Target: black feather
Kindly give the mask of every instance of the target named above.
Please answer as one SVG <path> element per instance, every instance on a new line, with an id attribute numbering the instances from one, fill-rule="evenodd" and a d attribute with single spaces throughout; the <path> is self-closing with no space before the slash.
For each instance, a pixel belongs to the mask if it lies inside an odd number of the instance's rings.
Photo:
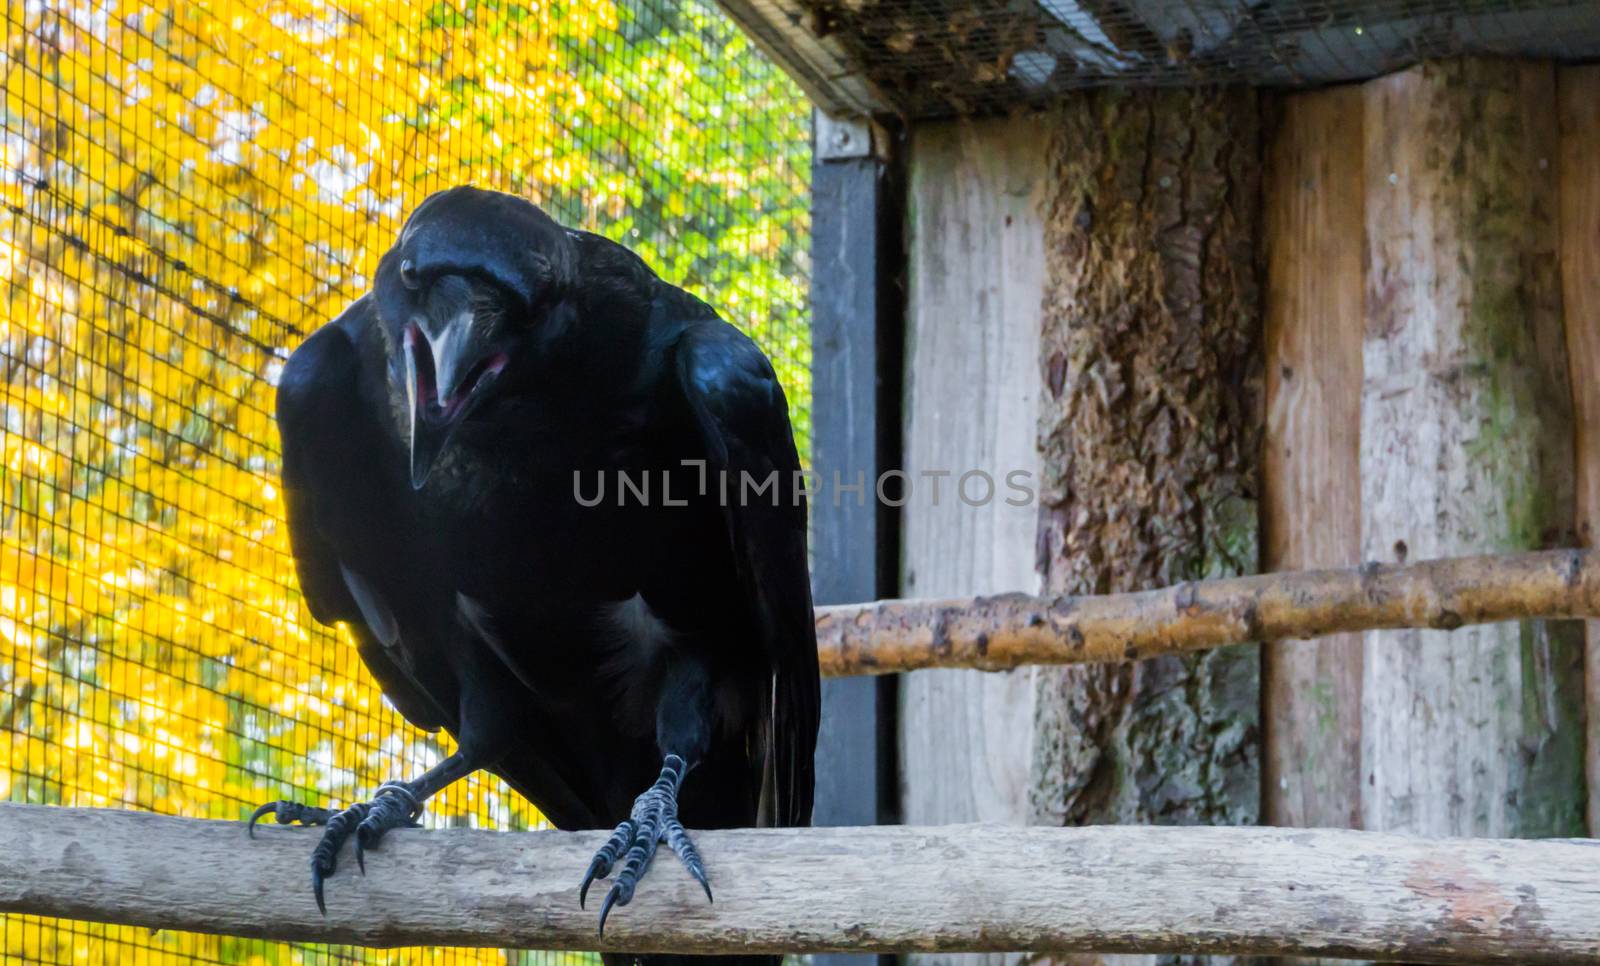
<path id="1" fill-rule="evenodd" d="M 774 760 L 768 764 L 775 776 L 778 805 L 775 824 L 789 826 L 809 825 L 814 789 L 813 759 L 820 712 L 819 672 L 806 551 L 807 510 L 785 397 L 769 361 L 746 335 L 720 319 L 706 319 L 687 328 L 673 348 L 680 387 L 701 434 L 711 471 L 730 482 L 730 494 L 723 511 L 739 582 L 731 599 L 742 600 L 749 609 L 748 620 L 766 651 L 774 678 L 772 726 Z M 774 496 L 751 495 L 776 473 Z"/>

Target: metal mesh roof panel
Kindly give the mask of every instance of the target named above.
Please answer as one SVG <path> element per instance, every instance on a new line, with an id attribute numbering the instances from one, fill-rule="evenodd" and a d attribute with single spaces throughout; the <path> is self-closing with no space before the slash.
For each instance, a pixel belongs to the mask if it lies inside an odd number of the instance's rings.
<path id="1" fill-rule="evenodd" d="M 913 118 L 992 113 L 1043 101 L 1064 90 L 1113 84 L 1160 85 L 1242 83 L 1291 88 L 1370 78 L 1425 59 L 1466 54 L 1530 56 L 1576 61 L 1600 57 L 1600 0 L 1068 0 L 723 0 L 735 17 L 790 69 L 826 110 L 836 113 L 894 113 Z"/>

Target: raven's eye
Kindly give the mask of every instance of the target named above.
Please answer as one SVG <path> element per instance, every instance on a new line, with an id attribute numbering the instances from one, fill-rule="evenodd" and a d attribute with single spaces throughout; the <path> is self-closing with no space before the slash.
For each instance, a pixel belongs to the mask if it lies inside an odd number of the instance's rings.
<path id="1" fill-rule="evenodd" d="M 402 282 L 408 289 L 415 290 L 419 288 L 420 282 L 413 263 L 410 259 L 406 259 L 401 262 L 400 269 L 400 277 Z"/>

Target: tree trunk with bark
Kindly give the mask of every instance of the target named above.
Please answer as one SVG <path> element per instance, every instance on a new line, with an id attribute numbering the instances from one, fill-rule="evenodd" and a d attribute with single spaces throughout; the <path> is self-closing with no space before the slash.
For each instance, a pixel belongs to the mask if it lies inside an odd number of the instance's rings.
<path id="1" fill-rule="evenodd" d="M 1096 91 L 1071 98 L 1056 115 L 1045 239 L 1048 265 L 1041 350 L 1042 392 L 1040 438 L 1044 468 L 1038 554 L 1048 593 L 1088 594 L 1144 590 L 1187 580 L 1253 572 L 1257 566 L 1262 304 L 1257 238 L 1260 218 L 1260 113 L 1256 93 L 1242 90 Z M 1247 646 L 1115 666 L 1039 669 L 1031 805 L 1034 821 L 1050 824 L 1118 823 L 1243 824 L 1259 819 L 1259 665 L 1256 648 Z"/>

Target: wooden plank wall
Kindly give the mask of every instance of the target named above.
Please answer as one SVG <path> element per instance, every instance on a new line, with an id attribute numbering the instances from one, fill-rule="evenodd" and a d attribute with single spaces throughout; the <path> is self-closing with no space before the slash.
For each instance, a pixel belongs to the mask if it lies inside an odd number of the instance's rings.
<path id="1" fill-rule="evenodd" d="M 1571 402 L 1556 260 L 1555 77 L 1551 64 L 1464 60 L 1425 65 L 1365 85 L 1367 266 L 1361 459 L 1363 556 L 1383 561 L 1529 549 L 1570 539 L 1573 517 Z M 1436 835 L 1580 835 L 1583 806 L 1581 629 L 1568 623 L 1514 622 L 1449 631 L 1415 630 L 1368 633 L 1363 668 L 1363 823 L 1368 827 Z"/>
<path id="2" fill-rule="evenodd" d="M 1262 462 L 1262 551 L 1264 571 L 1349 566 L 1360 562 L 1359 448 L 1363 269 L 1363 208 L 1362 99 L 1360 88 L 1344 87 L 1289 97 L 1280 106 L 1281 123 L 1269 148 L 1264 191 L 1267 249 L 1266 319 L 1266 434 Z M 1361 635 L 1346 633 L 1314 642 L 1266 643 L 1263 649 L 1263 822 L 1274 825 L 1348 827 L 1359 823 L 1360 779 Z"/>
<path id="3" fill-rule="evenodd" d="M 1600 65 L 1562 69 L 1558 74 L 1560 156 L 1559 185 L 1560 257 L 1568 353 L 1573 392 L 1576 451 L 1576 516 L 1579 540 L 1592 548 L 1600 537 Z M 1588 622 L 1587 699 L 1589 714 L 1587 733 L 1588 820 L 1590 835 L 1600 836 L 1600 620 Z"/>
<path id="4" fill-rule="evenodd" d="M 1426 66 L 1375 82 L 1283 98 L 1267 153 L 1262 240 L 1266 274 L 1267 437 L 1263 458 L 1262 544 L 1267 567 L 1281 569 L 1573 542 L 1600 532 L 1600 66 L 1564 69 L 1473 60 Z M 1441 632 L 1265 646 L 1263 810 L 1274 825 L 1355 825 L 1439 833 L 1575 834 L 1584 793 L 1574 764 L 1588 745 L 1589 788 L 1600 787 L 1600 659 L 1589 664 L 1587 725 L 1570 628 L 1514 624 L 1444 640 Z M 908 471 L 1033 465 L 1043 260 L 1038 188 L 1049 178 L 1039 122 L 1021 118 L 915 128 L 909 152 L 906 464 Z M 917 672 L 903 681 L 900 743 L 905 822 L 1027 821 L 1034 690 L 1026 670 L 999 677 L 969 672 Z M 915 596 L 1039 589 L 1034 563 L 1035 508 L 970 508 L 948 498 L 936 507 L 919 500 L 906 507 L 901 594 Z M 1600 794 L 1588 794 L 1591 832 L 1600 834 Z"/>
<path id="5" fill-rule="evenodd" d="M 1594 68 L 1557 71 L 1549 64 L 1468 59 L 1422 66 L 1362 85 L 1287 98 L 1270 155 L 1267 204 L 1269 413 L 1264 512 L 1267 558 L 1277 568 L 1363 559 L 1384 561 L 1572 543 L 1577 521 L 1600 507 L 1595 434 L 1600 418 L 1594 366 L 1599 359 L 1600 129 Z M 1596 775 L 1596 728 L 1585 725 L 1580 630 L 1570 624 L 1525 622 L 1456 631 L 1379 632 L 1351 640 L 1267 646 L 1265 812 L 1272 822 L 1302 825 L 1347 824 L 1434 834 L 1573 835 L 1584 829 L 1584 743 Z M 1600 693 L 1600 674 L 1590 670 L 1590 708 Z"/>
<path id="6" fill-rule="evenodd" d="M 1045 146 L 1033 120 L 919 126 L 908 155 L 908 293 L 904 464 L 915 488 L 904 514 L 903 595 L 920 597 L 1039 589 L 1033 558 L 1036 506 L 1012 507 L 999 498 L 987 507 L 968 507 L 952 494 L 960 473 L 979 468 L 1001 480 L 1016 468 L 1038 477 L 1035 437 L 1043 260 L 1040 206 Z M 901 695 L 900 755 L 903 821 L 916 825 L 982 821 L 1025 825 L 1034 697 L 1031 668 L 1005 674 L 939 670 L 905 674 Z M 923 472 L 949 471 L 936 506 Z"/>

